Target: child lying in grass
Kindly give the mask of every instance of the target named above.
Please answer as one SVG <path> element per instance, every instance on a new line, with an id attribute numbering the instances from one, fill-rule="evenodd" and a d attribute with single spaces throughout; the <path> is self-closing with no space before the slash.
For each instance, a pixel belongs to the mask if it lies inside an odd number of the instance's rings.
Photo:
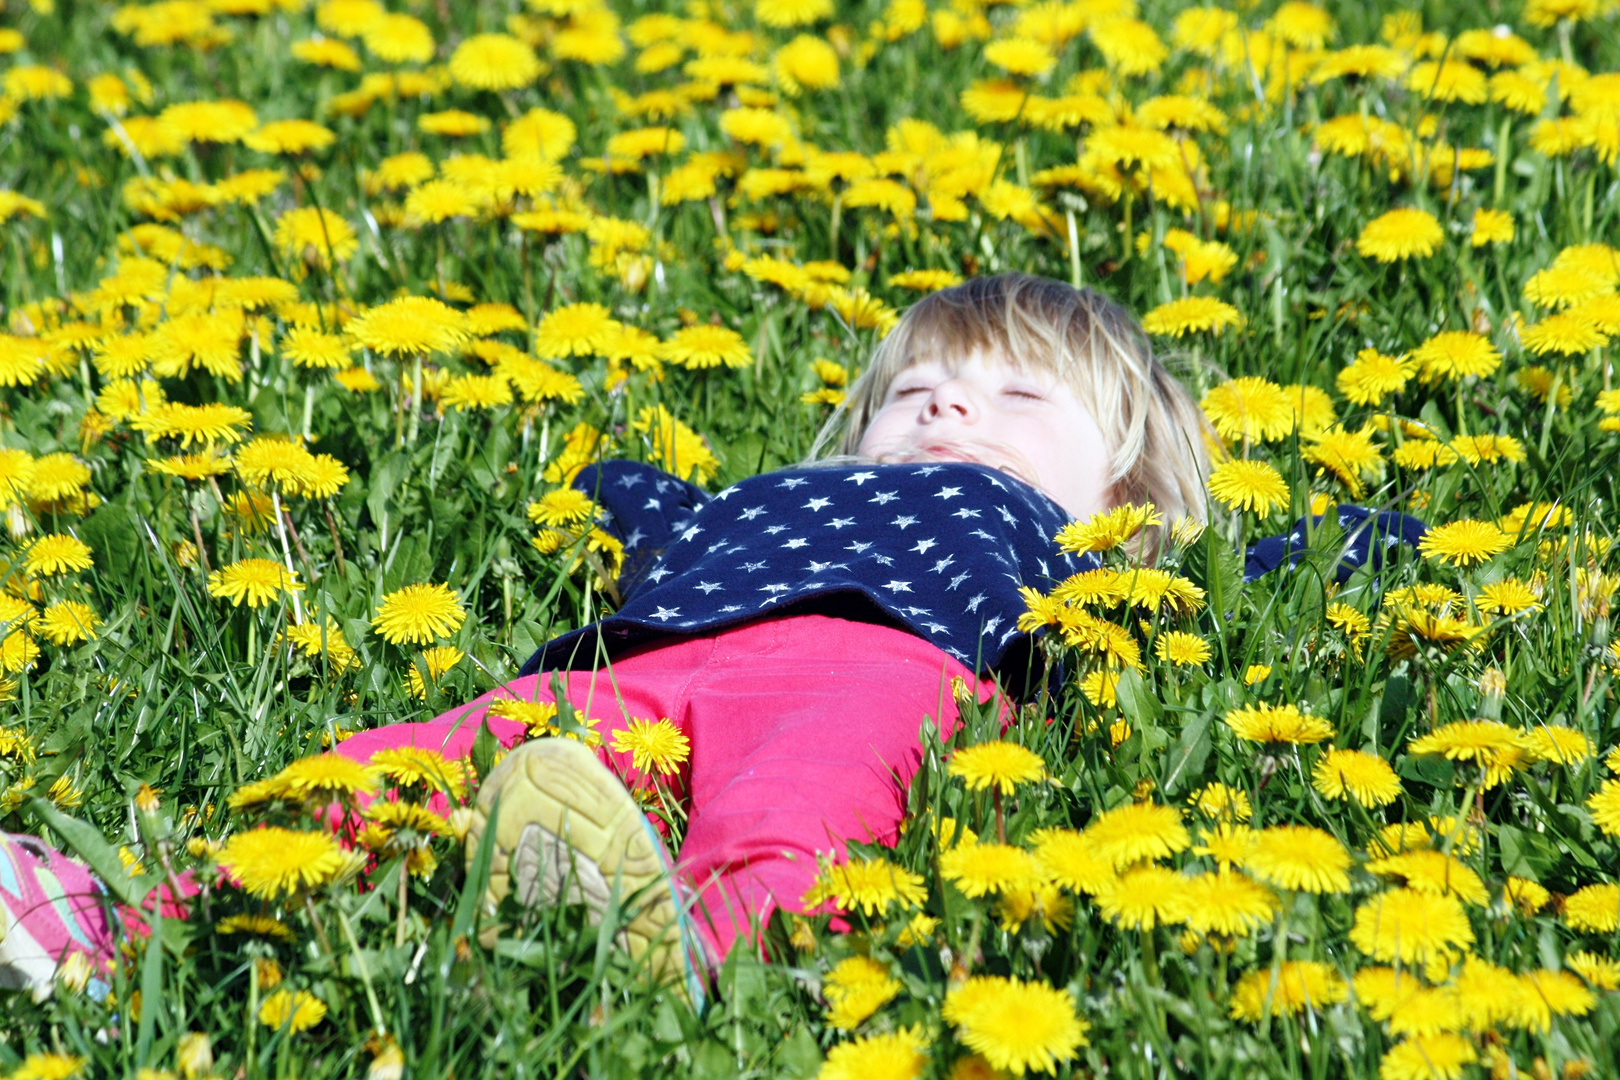
<path id="1" fill-rule="evenodd" d="M 392 725 L 353 736 L 338 751 L 358 760 L 407 745 L 465 757 L 484 724 L 511 752 L 483 783 L 466 849 L 475 854 L 486 829 L 495 830 L 489 911 L 510 893 L 527 905 L 582 898 L 599 915 L 614 895 L 637 898 L 627 915 L 626 942 L 657 971 L 687 975 L 689 993 L 700 994 L 702 974 L 779 907 L 797 911 L 817 872 L 817 855 L 851 840 L 893 842 L 905 811 L 907 785 L 921 763 L 920 726 L 930 718 L 948 739 L 958 720 L 957 686 L 985 701 L 1024 685 L 1032 671 L 1031 637 L 1017 628 L 1025 586 L 1044 591 L 1086 566 L 1086 559 L 1058 552 L 1052 538 L 1062 526 L 1125 503 L 1153 503 L 1165 520 L 1205 521 L 1206 423 L 1195 403 L 1155 357 L 1141 329 L 1124 309 L 1096 294 L 1024 275 L 983 278 L 934 294 L 912 307 L 851 391 L 838 459 L 749 478 L 712 497 L 656 468 L 616 460 L 582 471 L 573 483 L 610 514 L 606 525 L 624 544 L 619 611 L 543 646 L 515 680 L 427 723 Z M 674 864 L 632 791 L 651 786 L 648 757 L 623 748 L 662 717 L 665 742 L 690 754 L 673 784 L 688 820 Z M 529 736 L 530 721 L 552 706 L 554 684 L 603 745 Z M 1285 539 L 1252 551 L 1248 576 L 1270 569 L 1290 553 Z M 41 957 L 77 947 L 67 933 L 39 937 Z M 1150 557 L 1159 539 L 1152 528 L 1139 541 Z"/>

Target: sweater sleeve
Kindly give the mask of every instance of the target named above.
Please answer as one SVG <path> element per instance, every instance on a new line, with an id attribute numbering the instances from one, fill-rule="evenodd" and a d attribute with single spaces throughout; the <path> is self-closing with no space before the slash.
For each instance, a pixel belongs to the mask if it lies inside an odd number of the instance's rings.
<path id="1" fill-rule="evenodd" d="M 1416 518 L 1393 511 L 1376 512 L 1359 506 L 1341 505 L 1336 508 L 1339 523 L 1345 534 L 1343 551 L 1335 568 L 1335 577 L 1342 585 L 1360 566 L 1369 565 L 1375 570 L 1380 569 L 1392 548 L 1401 543 L 1416 547 L 1426 531 L 1426 526 Z M 1244 576 L 1245 581 L 1251 581 L 1284 565 L 1295 566 L 1307 552 L 1306 536 L 1308 528 L 1321 521 L 1320 515 L 1309 519 L 1301 518 L 1289 534 L 1261 539 L 1248 548 Z"/>
<path id="2" fill-rule="evenodd" d="M 698 509 L 713 498 L 699 488 L 653 466 L 624 460 L 611 460 L 581 469 L 571 485 L 589 496 L 608 513 L 602 527 L 624 545 L 624 562 L 618 581 L 621 598 L 627 600 L 639 589 L 647 574 Z"/>

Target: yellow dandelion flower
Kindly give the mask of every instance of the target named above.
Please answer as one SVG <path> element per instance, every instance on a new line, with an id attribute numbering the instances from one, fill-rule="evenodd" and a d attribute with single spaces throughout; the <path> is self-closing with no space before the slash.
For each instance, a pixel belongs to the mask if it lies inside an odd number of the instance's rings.
<path id="1" fill-rule="evenodd" d="M 1567 898 L 1564 907 L 1564 921 L 1573 929 L 1603 934 L 1614 932 L 1620 924 L 1620 885 L 1610 884 L 1592 884 L 1584 887 Z"/>
<path id="2" fill-rule="evenodd" d="M 1463 1036 L 1447 1032 L 1435 1032 L 1428 1034 L 1413 1034 L 1394 1046 L 1386 1053 L 1379 1066 L 1379 1080 L 1458 1080 L 1466 1067 L 1478 1059 L 1478 1054 L 1472 1042 Z"/>
<path id="3" fill-rule="evenodd" d="M 406 672 L 406 684 L 409 695 L 419 700 L 425 699 L 427 692 L 427 683 L 422 675 L 425 668 L 428 680 L 436 682 L 465 657 L 465 653 L 452 646 L 438 646 L 424 650 L 418 659 Z"/>
<path id="4" fill-rule="evenodd" d="M 1524 744 L 1524 734 L 1500 722 L 1485 720 L 1469 720 L 1452 722 L 1437 728 L 1429 734 L 1412 740 L 1407 747 L 1409 753 L 1423 755 L 1435 754 L 1453 760 L 1488 762 L 1504 753 L 1521 749 Z"/>
<path id="5" fill-rule="evenodd" d="M 1346 1000 L 1349 988 L 1337 971 L 1328 964 L 1317 961 L 1284 961 L 1275 973 L 1268 967 L 1245 974 L 1232 989 L 1229 1010 L 1234 1019 L 1257 1022 L 1265 1015 L 1294 1015 L 1307 1010 L 1319 1013 L 1327 1006 Z"/>
<path id="6" fill-rule="evenodd" d="M 451 352 L 469 337 L 465 318 L 461 313 L 438 300 L 429 297 L 407 296 L 373 307 L 347 325 L 347 331 L 353 339 L 373 351 L 387 355 L 420 353 Z"/>
<path id="7" fill-rule="evenodd" d="M 1040 781 L 1045 775 L 1044 761 L 1040 756 L 1017 744 L 997 741 L 964 748 L 952 755 L 948 771 L 951 775 L 962 777 L 970 790 L 998 789 L 1002 795 L 1011 795 L 1018 785 Z"/>
<path id="8" fill-rule="evenodd" d="M 992 1068 L 1017 1075 L 1036 1070 L 1055 1074 L 1059 1063 L 1072 1059 L 1079 1048 L 1088 1044 L 1089 1024 L 1078 1015 L 1068 991 L 1042 983 L 990 976 L 978 976 L 949 992 L 941 1015 L 957 1028 L 960 1041 L 981 1055 Z"/>
<path id="9" fill-rule="evenodd" d="M 22 560 L 28 573 L 33 576 L 51 576 L 88 569 L 93 565 L 92 549 L 78 538 L 64 534 L 49 534 L 38 539 L 29 547 Z"/>
<path id="10" fill-rule="evenodd" d="M 1474 934 L 1462 904 L 1455 896 L 1407 889 L 1394 889 L 1371 898 L 1356 909 L 1349 940 L 1362 953 L 1382 961 L 1421 965 L 1448 957 L 1474 943 Z"/>
<path id="11" fill-rule="evenodd" d="M 1388 805 L 1398 797 L 1401 791 L 1400 780 L 1388 762 L 1377 755 L 1350 749 L 1333 749 L 1322 755 L 1313 767 L 1313 785 L 1325 798 L 1342 799 L 1352 797 L 1362 805 L 1368 807 Z"/>
<path id="12" fill-rule="evenodd" d="M 1258 517 L 1265 517 L 1275 508 L 1288 506 L 1289 490 L 1280 473 L 1267 462 L 1237 458 L 1223 462 L 1213 471 L 1208 482 L 1209 492 L 1220 502 L 1232 510 L 1253 511 Z"/>
<path id="13" fill-rule="evenodd" d="M 632 718 L 626 727 L 614 732 L 611 744 L 613 751 L 632 754 L 632 767 L 639 771 L 673 775 L 690 755 L 690 740 L 668 718 L 653 721 Z"/>
<path id="14" fill-rule="evenodd" d="M 1181 811 L 1174 807 L 1148 803 L 1126 804 L 1098 815 L 1081 834 L 1094 856 L 1118 870 L 1136 863 L 1168 857 L 1189 847 L 1191 839 L 1182 821 Z"/>
<path id="15" fill-rule="evenodd" d="M 383 776 L 404 787 L 426 787 L 444 792 L 457 802 L 465 795 L 469 767 L 465 761 L 448 759 L 436 751 L 413 746 L 403 746 L 376 752 L 372 757 L 370 765 Z"/>
<path id="16" fill-rule="evenodd" d="M 1003 843 L 962 844 L 940 853 L 940 876 L 954 883 L 966 896 L 973 897 L 1030 886 L 1038 881 L 1038 867 L 1031 854 L 1020 848 Z"/>
<path id="17" fill-rule="evenodd" d="M 679 330 L 660 350 L 664 359 L 694 370 L 718 367 L 738 368 L 747 366 L 753 359 L 744 340 L 737 332 L 728 328 L 706 324 L 702 324 Z"/>
<path id="18" fill-rule="evenodd" d="M 451 634 L 461 626 L 466 618 L 465 610 L 447 585 L 426 583 L 409 585 L 386 595 L 372 621 L 373 628 L 391 644 L 426 644 Z"/>
<path id="19" fill-rule="evenodd" d="M 902 1028 L 896 1032 L 866 1036 L 830 1047 L 816 1080 L 872 1080 L 878 1076 L 888 1080 L 914 1080 L 922 1075 L 929 1060 L 925 1053 L 926 1042 L 919 1029 Z"/>
<path id="20" fill-rule="evenodd" d="M 1279 907 L 1278 897 L 1271 890 L 1242 874 L 1223 869 L 1213 873 L 1200 874 L 1190 879 L 1183 888 L 1182 900 L 1187 924 L 1194 932 L 1205 935 L 1216 934 L 1228 937 L 1243 936 L 1270 922 Z"/>
<path id="21" fill-rule="evenodd" d="M 1225 327 L 1240 325 L 1241 317 L 1236 307 L 1211 297 L 1194 296 L 1171 301 L 1151 309 L 1142 317 L 1142 326 L 1148 333 L 1179 338 L 1188 333 L 1208 331 L 1218 336 Z"/>
<path id="22" fill-rule="evenodd" d="M 839 1030 L 852 1031 L 901 992 L 902 984 L 894 978 L 887 966 L 869 957 L 855 956 L 843 960 L 830 971 L 823 981 L 822 991 L 832 1008 L 828 1017 L 829 1024 Z"/>
<path id="23" fill-rule="evenodd" d="M 342 850 L 333 836 L 326 831 L 299 831 L 276 827 L 267 827 L 234 834 L 217 857 L 218 863 L 252 895 L 269 900 L 319 886 L 332 878 L 345 865 Z"/>
<path id="24" fill-rule="evenodd" d="M 1487 208 L 1478 208 L 1474 212 L 1470 237 L 1470 245 L 1477 248 L 1491 244 L 1511 243 L 1515 236 L 1515 225 L 1512 217 L 1507 211 Z"/>
<path id="25" fill-rule="evenodd" d="M 1263 829 L 1256 835 L 1242 865 L 1254 876 L 1279 888 L 1317 893 L 1340 893 L 1349 891 L 1350 855 L 1335 837 L 1322 830 L 1305 826 L 1289 825 Z"/>
<path id="26" fill-rule="evenodd" d="M 1215 386 L 1203 399 L 1201 406 L 1218 433 L 1225 439 L 1246 442 L 1265 442 L 1285 438 L 1294 429 L 1294 416 L 1288 394 L 1276 384 L 1257 377 L 1243 377 Z"/>
<path id="27" fill-rule="evenodd" d="M 824 866 L 811 888 L 801 901 L 808 910 L 830 902 L 848 913 L 858 910 L 869 916 L 883 916 L 891 906 L 898 904 L 903 908 L 916 908 L 927 899 L 927 888 L 923 878 L 882 858 L 856 858 L 841 864 Z"/>
<path id="28" fill-rule="evenodd" d="M 359 249 L 358 235 L 345 219 L 330 211 L 312 207 L 301 207 L 286 211 L 277 221 L 274 238 L 278 248 L 285 254 L 295 259 L 328 269 L 351 258 Z"/>
<path id="29" fill-rule="evenodd" d="M 450 75 L 458 84 L 472 89 L 496 91 L 514 90 L 528 85 L 544 73 L 544 67 L 528 44 L 507 34 L 485 33 L 470 36 L 462 41 L 452 54 L 448 66 Z"/>
<path id="30" fill-rule="evenodd" d="M 1320 742 L 1333 736 L 1333 726 L 1324 719 L 1304 713 L 1296 706 L 1291 704 L 1275 705 L 1258 703 L 1226 712 L 1223 720 L 1239 738 L 1262 743 L 1275 742 L 1279 743 L 1308 744 Z"/>
<path id="31" fill-rule="evenodd" d="M 1444 239 L 1444 232 L 1439 222 L 1428 212 L 1414 208 L 1398 208 L 1387 212 L 1365 225 L 1356 242 L 1357 250 L 1364 256 L 1386 263 L 1431 255 Z"/>
<path id="32" fill-rule="evenodd" d="M 1512 546 L 1512 539 L 1493 523 L 1463 519 L 1429 528 L 1419 545 L 1419 552 L 1451 565 L 1466 566 L 1488 560 Z"/>
<path id="33" fill-rule="evenodd" d="M 277 990 L 264 1000 L 258 1012 L 259 1023 L 271 1028 L 295 1034 L 317 1026 L 326 1016 L 328 1006 L 318 998 L 304 990 L 291 991 L 284 988 Z"/>
<path id="34" fill-rule="evenodd" d="M 1479 334 L 1467 331 L 1444 331 L 1430 338 L 1413 351 L 1412 356 L 1426 380 L 1435 381 L 1441 378 L 1459 379 L 1471 376 L 1485 378 L 1495 372 L 1501 363 L 1501 355 L 1487 339 Z"/>
<path id="35" fill-rule="evenodd" d="M 103 621 L 88 605 L 77 601 L 63 600 L 54 602 L 47 607 L 39 621 L 38 633 L 56 645 L 61 646 L 96 638 L 95 628 Z"/>
<path id="36" fill-rule="evenodd" d="M 297 579 L 296 575 L 279 562 L 262 558 L 246 558 L 232 563 L 210 574 L 207 584 L 210 595 L 230 600 L 234 606 L 240 606 L 245 602 L 253 609 L 278 602 L 283 596 L 302 591 L 305 587 Z"/>

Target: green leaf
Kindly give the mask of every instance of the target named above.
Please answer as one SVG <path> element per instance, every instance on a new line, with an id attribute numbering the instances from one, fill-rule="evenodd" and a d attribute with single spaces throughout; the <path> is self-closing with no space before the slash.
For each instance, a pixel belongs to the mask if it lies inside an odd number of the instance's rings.
<path id="1" fill-rule="evenodd" d="M 1120 707 L 1125 716 L 1139 726 L 1157 725 L 1163 714 L 1162 707 L 1139 673 L 1126 667 L 1121 673 L 1116 692 Z"/>

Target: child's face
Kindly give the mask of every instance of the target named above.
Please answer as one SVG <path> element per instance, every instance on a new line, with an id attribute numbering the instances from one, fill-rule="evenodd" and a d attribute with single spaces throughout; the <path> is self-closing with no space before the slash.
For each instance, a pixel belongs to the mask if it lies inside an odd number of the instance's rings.
<path id="1" fill-rule="evenodd" d="M 1039 489 L 1081 521 L 1110 507 L 1107 449 L 1098 422 L 1067 386 L 1048 373 L 1021 371 L 978 350 L 953 370 L 939 361 L 922 361 L 897 375 L 859 445 L 858 454 L 880 461 L 950 460 L 978 463 L 1007 472 Z"/>

